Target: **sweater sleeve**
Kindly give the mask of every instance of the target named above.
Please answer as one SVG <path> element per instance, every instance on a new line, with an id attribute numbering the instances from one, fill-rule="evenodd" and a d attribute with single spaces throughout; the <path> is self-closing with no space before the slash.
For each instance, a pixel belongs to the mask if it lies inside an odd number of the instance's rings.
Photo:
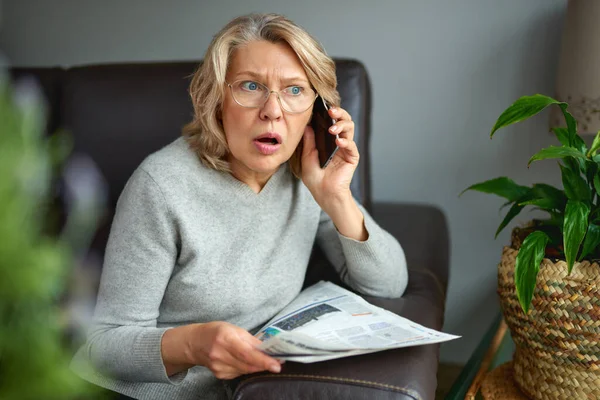
<path id="1" fill-rule="evenodd" d="M 407 266 L 404 251 L 396 239 L 377 224 L 363 207 L 357 203 L 364 216 L 364 224 L 368 234 L 368 239 L 362 242 L 346 237 L 338 232 L 333 222 L 325 212 L 321 211 L 319 226 L 317 233 L 317 243 L 338 272 L 343 282 L 359 292 L 363 294 L 381 297 L 394 298 L 402 296 L 406 288 L 408 280 Z"/>
<path id="2" fill-rule="evenodd" d="M 159 308 L 177 258 L 177 231 L 163 194 L 151 176 L 140 167 L 134 173 L 126 185 L 118 201 L 105 254 L 105 258 L 94 317 L 83 352 L 97 372 L 112 378 L 129 381 L 177 383 L 184 379 L 187 371 L 168 378 L 161 356 L 161 339 L 167 328 L 157 328 Z"/>

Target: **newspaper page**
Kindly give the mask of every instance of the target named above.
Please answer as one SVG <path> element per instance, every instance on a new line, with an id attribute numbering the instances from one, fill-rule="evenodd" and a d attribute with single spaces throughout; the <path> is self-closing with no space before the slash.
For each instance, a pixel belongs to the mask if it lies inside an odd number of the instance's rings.
<path id="1" fill-rule="evenodd" d="M 359 296 L 332 283 L 321 281 L 303 291 L 287 306 L 261 329 L 256 335 L 262 342 L 259 348 L 267 354 L 280 359 L 308 363 L 397 348 L 449 341 L 459 337 L 427 328 L 367 302 Z"/>

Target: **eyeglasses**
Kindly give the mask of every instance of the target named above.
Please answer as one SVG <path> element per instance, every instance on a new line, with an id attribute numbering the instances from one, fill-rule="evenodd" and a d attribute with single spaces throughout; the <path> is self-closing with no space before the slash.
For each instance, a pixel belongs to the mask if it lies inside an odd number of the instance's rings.
<path id="1" fill-rule="evenodd" d="M 266 103 L 271 93 L 275 93 L 282 109 L 289 113 L 301 113 L 309 109 L 316 99 L 318 95 L 314 90 L 309 87 L 300 85 L 293 85 L 285 88 L 279 91 L 273 91 L 263 84 L 249 80 L 239 80 L 230 84 L 226 82 L 231 91 L 234 101 L 242 107 L 251 108 L 260 108 Z"/>

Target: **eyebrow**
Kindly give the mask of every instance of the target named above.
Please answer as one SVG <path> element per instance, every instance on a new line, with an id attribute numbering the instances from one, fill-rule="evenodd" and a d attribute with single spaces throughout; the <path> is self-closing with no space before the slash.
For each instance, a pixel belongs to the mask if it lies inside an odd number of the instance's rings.
<path id="1" fill-rule="evenodd" d="M 253 79 L 264 82 L 264 76 L 258 73 L 251 71 L 241 71 L 235 75 L 236 79 L 240 76 L 245 75 L 249 76 Z M 299 81 L 304 82 L 308 84 L 310 83 L 307 79 L 300 76 L 289 76 L 291 77 L 286 77 L 282 79 L 281 78 L 281 82 L 288 82 Z"/>

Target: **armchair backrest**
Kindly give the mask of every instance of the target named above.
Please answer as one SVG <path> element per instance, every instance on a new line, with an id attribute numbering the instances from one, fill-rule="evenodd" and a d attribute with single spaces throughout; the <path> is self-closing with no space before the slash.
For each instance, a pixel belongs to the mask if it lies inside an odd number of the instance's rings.
<path id="1" fill-rule="evenodd" d="M 92 247 L 103 252 L 116 202 L 127 180 L 144 158 L 180 136 L 182 127 L 191 120 L 192 106 L 187 91 L 190 79 L 197 66 L 198 62 L 174 62 L 170 63 L 145 63 L 96 65 L 76 67 L 64 70 L 59 68 L 15 68 L 11 71 L 14 76 L 33 75 L 37 77 L 47 98 L 50 110 L 49 131 L 59 127 L 65 128 L 73 135 L 75 151 L 86 154 L 95 161 L 108 184 L 109 214 Z M 364 66 L 356 60 L 336 59 L 338 87 L 342 100 L 342 106 L 351 114 L 355 124 L 355 139 L 361 153 L 361 162 L 351 185 L 354 196 L 369 209 L 371 200 L 369 180 L 370 90 L 369 80 Z"/>

